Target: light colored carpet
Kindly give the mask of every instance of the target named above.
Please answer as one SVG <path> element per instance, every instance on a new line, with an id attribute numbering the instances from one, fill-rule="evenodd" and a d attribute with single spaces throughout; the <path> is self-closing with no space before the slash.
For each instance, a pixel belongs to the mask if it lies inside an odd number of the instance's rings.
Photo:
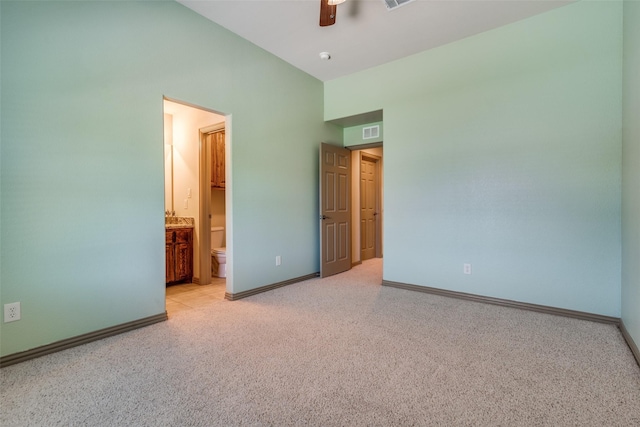
<path id="1" fill-rule="evenodd" d="M 224 301 L 173 316 L 169 321 L 9 367 L 0 370 L 0 426 L 133 426 L 302 425 L 331 426 L 377 425 L 640 426 L 640 369 L 615 326 L 465 301 L 380 286 L 381 260 L 371 260 L 347 273 L 324 279 L 314 279 L 234 302 Z"/>

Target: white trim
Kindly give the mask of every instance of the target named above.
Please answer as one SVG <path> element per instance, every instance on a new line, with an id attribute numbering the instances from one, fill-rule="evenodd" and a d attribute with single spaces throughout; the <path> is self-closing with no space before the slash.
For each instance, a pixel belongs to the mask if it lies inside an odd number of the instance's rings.
<path id="1" fill-rule="evenodd" d="M 233 184 L 233 176 L 232 172 L 233 164 L 233 158 L 232 153 L 233 149 L 232 138 L 232 115 L 228 113 L 225 117 L 226 128 L 225 126 L 225 201 L 226 251 L 227 254 L 226 259 L 227 264 L 226 271 L 226 292 L 230 294 L 234 293 L 234 252 L 233 201 L 232 192 Z"/>

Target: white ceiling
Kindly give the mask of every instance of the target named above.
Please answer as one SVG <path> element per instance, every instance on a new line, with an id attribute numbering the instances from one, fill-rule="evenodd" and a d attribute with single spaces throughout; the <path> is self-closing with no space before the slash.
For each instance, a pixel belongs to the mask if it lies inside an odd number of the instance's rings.
<path id="1" fill-rule="evenodd" d="M 337 7 L 336 25 L 326 27 L 319 27 L 320 0 L 177 0 L 178 2 L 270 52 L 298 68 L 323 81 L 330 80 L 483 32 L 569 3 L 574 0 L 416 0 L 394 10 L 388 11 L 383 0 L 348 0 Z M 321 60 L 318 53 L 328 51 L 332 55 L 329 61 Z"/>

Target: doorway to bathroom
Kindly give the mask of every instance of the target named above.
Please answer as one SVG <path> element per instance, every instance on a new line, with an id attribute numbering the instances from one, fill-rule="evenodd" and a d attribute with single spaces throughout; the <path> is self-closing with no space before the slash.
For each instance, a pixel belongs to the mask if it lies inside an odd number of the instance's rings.
<path id="1" fill-rule="evenodd" d="M 168 314 L 201 306 L 223 298 L 231 281 L 229 273 L 220 278 L 213 275 L 221 272 L 219 267 L 212 275 L 212 249 L 222 251 L 224 256 L 217 255 L 217 261 L 230 259 L 231 228 L 228 213 L 231 207 L 230 162 L 230 145 L 231 117 L 213 110 L 164 97 L 163 105 L 165 132 L 165 230 L 167 251 L 166 264 L 167 276 L 166 307 Z M 181 252 L 172 251 L 170 245 L 178 242 L 170 242 L 174 234 L 186 236 L 190 235 L 189 248 L 182 241 Z M 212 227 L 220 231 L 215 234 L 223 239 L 212 247 Z M 181 274 L 170 276 L 171 267 L 179 269 Z M 214 172 L 217 179 L 213 180 Z"/>
<path id="2" fill-rule="evenodd" d="M 210 226 L 209 240 L 203 235 L 203 247 L 211 249 L 209 255 L 203 252 L 200 273 L 200 282 L 205 284 L 217 279 L 223 279 L 227 278 L 226 251 L 226 157 L 226 139 L 227 128 L 226 121 L 200 129 L 201 165 L 201 186 L 202 190 L 201 215 L 204 219 L 202 227 Z"/>

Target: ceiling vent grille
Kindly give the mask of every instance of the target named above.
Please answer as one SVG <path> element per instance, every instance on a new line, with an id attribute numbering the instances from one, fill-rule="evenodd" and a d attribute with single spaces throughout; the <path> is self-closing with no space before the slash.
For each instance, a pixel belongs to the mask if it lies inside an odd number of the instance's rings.
<path id="1" fill-rule="evenodd" d="M 380 133 L 379 130 L 379 125 L 375 125 L 375 126 L 364 127 L 363 130 L 363 139 L 368 139 L 379 138 Z"/>
<path id="2" fill-rule="evenodd" d="M 413 1 L 415 0 L 383 0 L 386 6 L 389 11 L 393 10 L 397 8 Z"/>

